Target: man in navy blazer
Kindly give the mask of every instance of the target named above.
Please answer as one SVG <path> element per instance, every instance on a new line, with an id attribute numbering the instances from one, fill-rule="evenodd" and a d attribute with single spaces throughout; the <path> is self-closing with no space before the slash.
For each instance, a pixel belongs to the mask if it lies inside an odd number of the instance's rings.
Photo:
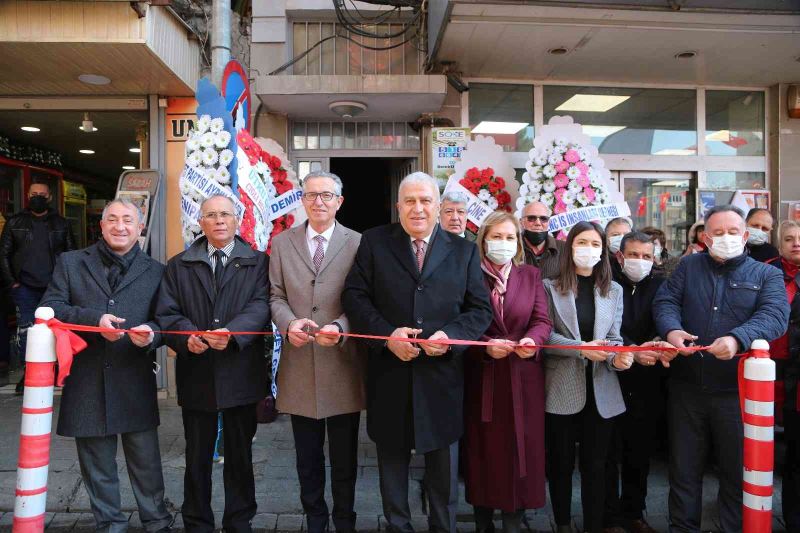
<path id="1" fill-rule="evenodd" d="M 493 318 L 489 298 L 483 282 L 478 251 L 475 244 L 443 230 L 437 223 L 439 192 L 436 180 L 418 171 L 406 176 L 399 186 L 397 207 L 400 223 L 378 227 L 364 233 L 352 268 L 345 283 L 341 302 L 355 332 L 385 336 L 427 339 L 478 339 Z M 367 380 L 367 427 L 370 438 L 376 443 L 383 508 L 390 532 L 412 532 L 408 500 L 408 472 L 411 452 L 425 455 L 425 482 L 430 506 L 429 531 L 455 533 L 457 494 L 458 439 L 462 436 L 463 374 L 462 355 L 466 346 L 374 340 L 367 342 L 369 349 Z"/>

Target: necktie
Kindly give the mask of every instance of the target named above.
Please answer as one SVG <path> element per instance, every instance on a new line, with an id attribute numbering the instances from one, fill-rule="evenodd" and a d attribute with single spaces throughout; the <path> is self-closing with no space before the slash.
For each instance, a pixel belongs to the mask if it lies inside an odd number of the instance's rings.
<path id="1" fill-rule="evenodd" d="M 217 250 L 213 253 L 216 260 L 214 271 L 215 283 L 216 290 L 218 291 L 220 287 L 222 280 L 224 269 L 223 259 L 225 255 L 221 250 Z"/>
<path id="2" fill-rule="evenodd" d="M 425 255 L 425 242 L 419 238 L 414 241 L 415 248 L 416 258 L 418 269 L 420 273 L 422 272 Z"/>
<path id="3" fill-rule="evenodd" d="M 319 273 L 324 257 L 324 245 L 325 239 L 322 235 L 318 235 L 313 238 L 317 244 L 314 254 L 313 258 L 313 262 L 316 272 Z"/>

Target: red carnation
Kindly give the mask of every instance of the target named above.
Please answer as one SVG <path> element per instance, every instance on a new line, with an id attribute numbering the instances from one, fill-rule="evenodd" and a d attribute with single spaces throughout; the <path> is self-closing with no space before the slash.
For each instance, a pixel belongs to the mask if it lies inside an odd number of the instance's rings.
<path id="1" fill-rule="evenodd" d="M 479 170 L 475 167 L 473 167 L 466 171 L 465 177 L 468 179 L 473 180 L 478 177 L 480 176 L 480 174 Z"/>
<path id="2" fill-rule="evenodd" d="M 501 188 L 495 181 L 490 181 L 488 185 L 488 189 L 493 195 L 498 192 Z"/>
<path id="3" fill-rule="evenodd" d="M 485 179 L 485 180 L 489 180 L 492 176 L 493 177 L 494 173 L 493 169 L 491 167 L 487 167 L 481 171 L 481 177 Z"/>
<path id="4" fill-rule="evenodd" d="M 504 179 L 502 177 L 496 176 L 495 179 L 495 181 L 501 189 L 505 187 L 506 184 Z"/>

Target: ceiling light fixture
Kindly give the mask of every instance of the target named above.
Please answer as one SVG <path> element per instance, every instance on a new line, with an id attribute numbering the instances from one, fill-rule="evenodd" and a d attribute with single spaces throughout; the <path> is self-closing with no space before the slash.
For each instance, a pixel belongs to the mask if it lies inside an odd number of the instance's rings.
<path id="1" fill-rule="evenodd" d="M 482 121 L 472 129 L 472 133 L 479 134 L 515 134 L 528 126 L 528 123 L 504 122 Z"/>
<path id="2" fill-rule="evenodd" d="M 133 170 L 136 168 L 133 166 L 129 165 L 126 165 L 122 166 L 122 169 L 127 170 Z"/>
<path id="3" fill-rule="evenodd" d="M 95 154 L 95 152 L 94 150 L 86 149 L 81 149 L 78 151 L 82 154 L 91 155 Z"/>
<path id="4" fill-rule="evenodd" d="M 22 131 L 29 132 L 39 132 L 41 131 L 40 128 L 32 126 L 22 126 L 21 129 Z"/>
<path id="5" fill-rule="evenodd" d="M 137 147 L 134 147 L 129 149 L 129 151 L 133 153 L 140 153 L 141 151 L 141 149 Z"/>
<path id="6" fill-rule="evenodd" d="M 586 94 L 576 94 L 557 107 L 556 111 L 593 112 L 606 112 L 624 102 L 630 98 L 630 96 L 602 95 Z"/>
<path id="7" fill-rule="evenodd" d="M 677 53 L 674 57 L 677 59 L 691 59 L 697 56 L 697 52 L 692 50 L 687 50 L 689 51 L 685 51 Z"/>
<path id="8" fill-rule="evenodd" d="M 329 104 L 329 110 L 343 118 L 353 118 L 363 113 L 367 109 L 367 105 L 363 103 L 355 101 L 336 101 Z"/>
<path id="9" fill-rule="evenodd" d="M 564 55 L 568 53 L 569 49 L 565 47 L 561 46 L 563 47 L 559 47 L 553 48 L 548 50 L 548 54 L 555 55 Z"/>
<path id="10" fill-rule="evenodd" d="M 93 126 L 90 132 L 94 132 L 98 131 L 98 128 Z M 83 126 L 79 126 L 78 130 L 82 131 L 87 132 L 85 131 Z"/>
<path id="11" fill-rule="evenodd" d="M 83 132 L 89 133 L 93 132 L 98 129 L 94 128 L 93 122 L 90 118 L 88 112 L 85 112 L 84 115 L 81 127 L 80 128 Z"/>
<path id="12" fill-rule="evenodd" d="M 78 80 L 86 84 L 93 85 L 107 85 L 111 83 L 111 81 L 108 77 L 96 74 L 83 74 L 78 76 Z"/>

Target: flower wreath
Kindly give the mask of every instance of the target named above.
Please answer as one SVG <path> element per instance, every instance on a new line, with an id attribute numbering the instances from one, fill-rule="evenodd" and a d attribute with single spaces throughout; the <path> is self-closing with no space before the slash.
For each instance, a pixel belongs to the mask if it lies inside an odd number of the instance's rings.
<path id="1" fill-rule="evenodd" d="M 511 212 L 511 195 L 505 190 L 506 184 L 504 178 L 495 175 L 494 169 L 487 167 L 483 169 L 472 167 L 466 171 L 464 177 L 459 180 L 459 184 L 478 197 L 478 199 L 485 203 L 493 210 L 500 210 Z M 478 228 L 473 222 L 467 221 L 467 229 L 473 233 L 477 233 Z"/>

